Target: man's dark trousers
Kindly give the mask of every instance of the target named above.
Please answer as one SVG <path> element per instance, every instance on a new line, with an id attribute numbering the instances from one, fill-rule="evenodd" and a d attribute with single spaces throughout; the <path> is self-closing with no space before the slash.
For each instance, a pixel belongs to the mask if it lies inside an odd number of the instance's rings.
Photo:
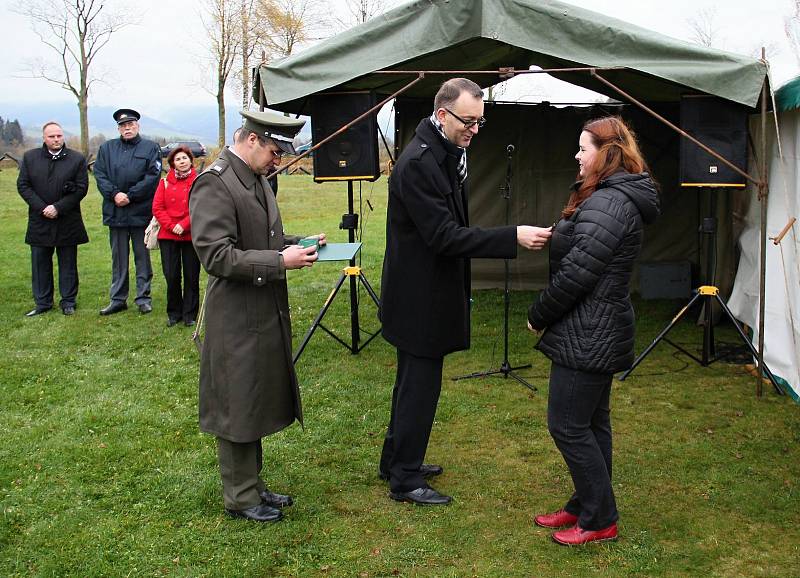
<path id="1" fill-rule="evenodd" d="M 231 510 L 243 510 L 261 504 L 260 492 L 266 491 L 266 487 L 260 475 L 263 465 L 263 452 L 261 439 L 252 442 L 238 443 L 217 437 L 218 458 L 223 486 L 224 508 Z"/>
<path id="2" fill-rule="evenodd" d="M 109 234 L 112 257 L 112 282 L 110 290 L 110 297 L 112 302 L 123 303 L 127 301 L 129 290 L 129 263 L 130 245 L 133 245 L 134 260 L 136 272 L 136 284 L 137 294 L 135 300 L 136 305 L 151 304 L 151 283 L 153 274 L 149 252 L 144 243 L 144 235 L 145 227 L 109 227 Z"/>
<path id="3" fill-rule="evenodd" d="M 54 247 L 31 245 L 32 280 L 32 291 L 37 310 L 52 308 L 54 292 L 53 269 L 53 254 L 56 253 L 58 258 L 59 290 L 61 297 L 60 307 L 75 307 L 79 283 L 77 265 L 77 245 Z"/>
<path id="4" fill-rule="evenodd" d="M 398 349 L 397 354 L 397 374 L 392 396 L 391 414 L 380 463 L 380 471 L 389 473 L 391 492 L 407 492 L 427 485 L 419 470 L 424 459 L 435 415 L 441 388 L 443 357 L 431 358 L 419 357 Z"/>

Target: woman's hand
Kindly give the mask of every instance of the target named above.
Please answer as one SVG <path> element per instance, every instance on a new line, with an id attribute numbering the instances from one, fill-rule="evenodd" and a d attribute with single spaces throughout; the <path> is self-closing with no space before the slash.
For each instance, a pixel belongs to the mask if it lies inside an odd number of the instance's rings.
<path id="1" fill-rule="evenodd" d="M 528 320 L 527 325 L 528 330 L 532 332 L 533 334 L 537 336 L 541 336 L 543 332 L 543 329 L 541 330 L 534 329 L 531 324 Z"/>
<path id="2" fill-rule="evenodd" d="M 177 224 L 173 227 L 172 232 L 177 235 L 181 235 L 185 232 L 184 231 L 183 227 L 179 224 Z"/>

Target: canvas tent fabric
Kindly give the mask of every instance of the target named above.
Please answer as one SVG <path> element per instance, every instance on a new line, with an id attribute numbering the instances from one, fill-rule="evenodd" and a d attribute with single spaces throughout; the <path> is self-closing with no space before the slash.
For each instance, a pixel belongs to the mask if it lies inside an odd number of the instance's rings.
<path id="1" fill-rule="evenodd" d="M 800 242 L 797 222 L 778 245 L 767 242 L 766 272 L 764 361 L 785 389 L 796 401 L 800 402 Z M 773 238 L 783 229 L 790 217 L 797 217 L 800 206 L 800 109 L 796 97 L 800 78 L 782 87 L 775 95 L 779 111 L 778 116 L 781 148 L 783 155 L 781 159 L 773 116 L 768 117 L 767 127 L 769 192 L 767 222 L 768 235 Z M 753 329 L 753 343 L 758 343 L 759 285 L 760 247 L 759 243 L 760 209 L 756 188 L 751 186 L 748 190 L 749 206 L 745 214 L 745 227 L 739 239 L 741 255 L 733 289 L 728 305 L 735 317 Z M 754 141 L 759 142 L 761 131 L 761 117 L 752 117 L 750 128 Z"/>
<path id="2" fill-rule="evenodd" d="M 569 196 L 570 187 L 577 177 L 577 163 L 574 158 L 581 126 L 590 119 L 613 114 L 623 116 L 637 134 L 643 152 L 660 187 L 662 215 L 655 223 L 646 227 L 642 253 L 634 270 L 632 288 L 638 293 L 640 264 L 684 264 L 691 268 L 695 282 L 678 298 L 688 300 L 691 289 L 710 276 L 706 270 L 705 247 L 708 237 L 697 233 L 702 219 L 710 214 L 713 194 L 718 224 L 715 282 L 725 296 L 729 293 L 735 272 L 735 244 L 739 231 L 733 218 L 735 203 L 743 197 L 742 190 L 702 190 L 678 187 L 679 135 L 648 114 L 633 106 L 613 104 L 561 107 L 545 104 L 487 103 L 484 112 L 487 121 L 468 149 L 470 181 L 470 225 L 488 228 L 505 224 L 505 202 L 499 190 L 505 183 L 508 144 L 513 144 L 510 214 L 512 224 L 550 225 L 556 221 Z M 517 258 L 510 262 L 511 288 L 515 290 L 542 289 L 548 282 L 548 251 L 520 251 Z M 400 150 L 410 140 L 420 119 L 431 114 L 430 99 L 400 99 L 396 102 L 395 145 Z M 472 264 L 472 286 L 476 289 L 503 287 L 504 265 L 501 259 L 473 259 Z M 658 112 L 672 121 L 678 121 L 678 106 L 674 104 L 657 105 Z"/>
<path id="3" fill-rule="evenodd" d="M 414 77 L 377 74 L 381 70 L 489 70 L 512 66 L 523 71 L 533 64 L 542 68 L 593 67 L 621 67 L 625 69 L 602 71 L 604 77 L 644 101 L 676 101 L 688 89 L 717 96 L 752 107 L 756 105 L 767 69 L 761 61 L 691 44 L 575 6 L 549 0 L 418 0 L 387 12 L 295 55 L 258 68 L 253 98 L 260 103 L 259 87 L 263 88 L 267 107 L 302 114 L 308 96 L 325 91 L 371 90 L 387 96 L 408 83 Z M 585 72 L 553 73 L 555 77 L 617 98 L 617 94 Z M 443 77 L 431 74 L 404 94 L 409 97 L 432 97 Z M 466 75 L 484 87 L 497 83 L 497 75 Z"/>

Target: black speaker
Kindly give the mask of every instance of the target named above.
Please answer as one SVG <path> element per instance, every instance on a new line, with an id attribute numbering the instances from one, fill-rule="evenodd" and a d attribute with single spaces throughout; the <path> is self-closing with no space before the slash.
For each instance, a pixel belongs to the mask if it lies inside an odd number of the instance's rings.
<path id="1" fill-rule="evenodd" d="M 707 96 L 686 96 L 681 99 L 680 114 L 681 128 L 743 171 L 747 171 L 748 112 L 745 106 L 715 97 Z M 680 184 L 684 187 L 745 187 L 746 179 L 686 138 L 682 137 L 680 147 Z"/>
<path id="2" fill-rule="evenodd" d="M 318 182 L 331 181 L 376 180 L 380 175 L 377 136 L 377 121 L 376 114 L 371 114 L 315 151 L 313 159 L 314 180 Z M 334 93 L 314 95 L 311 100 L 312 139 L 315 145 L 374 106 L 375 102 L 374 94 L 369 92 L 357 92 L 353 93 Z"/>

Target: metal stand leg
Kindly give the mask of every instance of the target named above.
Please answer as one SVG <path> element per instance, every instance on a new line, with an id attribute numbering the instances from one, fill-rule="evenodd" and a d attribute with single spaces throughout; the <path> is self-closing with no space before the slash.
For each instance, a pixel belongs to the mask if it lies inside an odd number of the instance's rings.
<path id="1" fill-rule="evenodd" d="M 380 333 L 380 329 L 371 335 L 363 344 L 359 344 L 360 336 L 360 329 L 358 325 L 358 300 L 354 300 L 356 283 L 360 281 L 377 307 L 380 303 L 377 295 L 369 283 L 360 267 L 354 266 L 347 266 L 343 271 L 340 277 L 305 335 L 293 357 L 293 362 L 296 364 L 317 328 L 320 328 L 355 355 L 368 345 Z M 351 309 L 351 343 L 347 343 L 322 324 L 323 319 L 339 291 L 349 276 L 350 282 L 351 297 L 350 301 Z"/>
<path id="2" fill-rule="evenodd" d="M 538 391 L 534 385 L 514 373 L 518 369 L 530 368 L 531 364 L 512 367 L 509 362 L 509 325 L 510 291 L 509 282 L 510 276 L 509 261 L 507 258 L 504 262 L 504 356 L 503 361 L 498 369 L 473 373 L 452 378 L 453 381 L 501 374 L 505 378 L 511 377 L 532 391 Z M 513 145 L 508 145 L 507 150 L 508 155 L 507 162 L 507 170 L 505 184 L 501 189 L 501 194 L 505 200 L 506 216 L 506 225 L 509 225 L 511 190 Z"/>
<path id="3" fill-rule="evenodd" d="M 755 348 L 743 331 L 728 307 L 720 297 L 718 288 L 714 286 L 701 286 L 697 291 L 694 297 L 687 303 L 644 351 L 637 357 L 632 366 L 619 377 L 619 381 L 624 381 L 659 343 L 663 340 L 701 365 L 706 367 L 717 360 L 715 349 L 712 313 L 712 304 L 714 300 L 719 303 L 723 311 L 735 327 L 740 338 L 754 356 L 758 359 L 758 354 Z M 704 300 L 704 328 L 702 358 L 700 359 L 683 348 L 667 339 L 666 336 L 692 305 L 701 298 Z M 784 395 L 774 376 L 764 362 L 763 369 L 778 394 Z"/>

